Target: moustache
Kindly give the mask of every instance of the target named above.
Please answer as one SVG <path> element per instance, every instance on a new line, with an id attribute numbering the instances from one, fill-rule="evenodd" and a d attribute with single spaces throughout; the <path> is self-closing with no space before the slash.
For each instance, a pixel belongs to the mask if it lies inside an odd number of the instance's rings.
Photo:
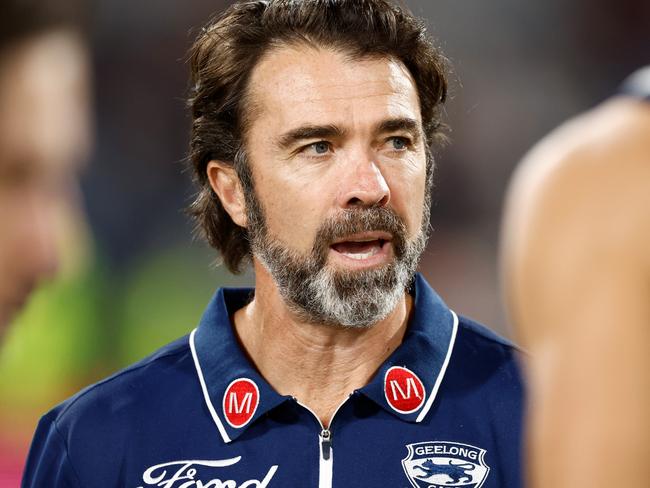
<path id="1" fill-rule="evenodd" d="M 349 209 L 327 219 L 317 230 L 312 251 L 312 257 L 324 264 L 329 248 L 333 243 L 353 234 L 376 231 L 391 234 L 391 242 L 396 258 L 403 256 L 406 250 L 407 238 L 406 226 L 402 218 L 391 209 L 384 207 L 373 207 L 362 209 Z"/>

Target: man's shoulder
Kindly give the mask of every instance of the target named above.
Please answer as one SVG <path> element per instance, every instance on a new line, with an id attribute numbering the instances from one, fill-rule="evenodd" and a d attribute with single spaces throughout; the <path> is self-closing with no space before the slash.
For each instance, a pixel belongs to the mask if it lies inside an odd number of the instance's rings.
<path id="1" fill-rule="evenodd" d="M 466 316 L 458 315 L 458 330 L 459 336 L 462 336 L 463 340 L 488 349 L 499 350 L 506 352 L 513 352 L 521 350 L 518 346 L 511 341 L 498 334 L 486 326 Z"/>
<path id="2" fill-rule="evenodd" d="M 80 418 L 105 418 L 105 413 L 110 413 L 113 418 L 123 415 L 138 416 L 138 412 L 144 413 L 157 402 L 162 401 L 174 392 L 178 392 L 187 386 L 188 374 L 193 374 L 193 362 L 188 335 L 164 346 L 145 358 L 82 390 L 53 408 L 46 416 L 51 421 L 57 424 L 75 422 Z"/>
<path id="3" fill-rule="evenodd" d="M 479 394 L 501 395 L 506 391 L 510 391 L 516 399 L 522 397 L 524 390 L 524 382 L 521 367 L 525 354 L 517 345 L 507 339 L 502 337 L 483 325 L 467 317 L 459 316 L 457 335 L 447 374 L 451 380 L 446 384 L 453 389 L 458 388 L 464 389 L 468 387 Z"/>

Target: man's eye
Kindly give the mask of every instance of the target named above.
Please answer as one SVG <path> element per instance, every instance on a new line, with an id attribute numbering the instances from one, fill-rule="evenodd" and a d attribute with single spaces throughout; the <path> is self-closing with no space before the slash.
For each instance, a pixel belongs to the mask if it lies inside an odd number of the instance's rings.
<path id="1" fill-rule="evenodd" d="M 403 150 L 409 147 L 409 142 L 406 138 L 402 137 L 391 137 L 389 141 L 392 147 L 392 149 L 399 150 Z"/>
<path id="2" fill-rule="evenodd" d="M 325 154 L 329 152 L 330 150 L 330 144 L 327 142 L 323 141 L 319 141 L 309 145 L 308 148 L 312 151 L 317 154 Z"/>

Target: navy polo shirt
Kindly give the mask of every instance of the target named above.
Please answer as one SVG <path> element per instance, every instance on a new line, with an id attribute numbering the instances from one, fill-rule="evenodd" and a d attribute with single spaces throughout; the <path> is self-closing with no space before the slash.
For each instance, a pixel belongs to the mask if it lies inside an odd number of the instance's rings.
<path id="1" fill-rule="evenodd" d="M 370 384 L 354 392 L 339 406 L 327 430 L 314 414 L 291 397 L 279 395 L 258 373 L 235 338 L 229 317 L 252 298 L 252 289 L 220 289 L 213 298 L 196 330 L 148 358 L 83 391 L 53 409 L 41 419 L 33 441 L 22 487 L 231 488 L 275 487 L 280 488 L 348 488 L 352 487 L 429 488 L 455 487 L 516 488 L 521 486 L 521 431 L 523 387 L 514 347 L 476 323 L 456 316 L 418 274 L 410 292 L 414 297 L 414 310 L 403 342 L 379 369 Z"/>

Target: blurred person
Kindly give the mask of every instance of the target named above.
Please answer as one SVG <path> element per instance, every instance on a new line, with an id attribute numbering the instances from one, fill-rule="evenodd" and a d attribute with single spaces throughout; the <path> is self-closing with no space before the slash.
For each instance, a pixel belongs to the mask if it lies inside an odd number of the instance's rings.
<path id="1" fill-rule="evenodd" d="M 23 487 L 60 486 L 192 488 L 202 486 L 262 487 L 445 486 L 520 487 L 519 437 L 523 390 L 513 345 L 450 310 L 415 270 L 428 237 L 433 160 L 430 148 L 442 139 L 440 113 L 447 89 L 446 59 L 427 37 L 420 21 L 385 0 L 239 1 L 203 29 L 191 51 L 192 114 L 191 161 L 200 190 L 191 210 L 201 231 L 234 273 L 253 262 L 256 289 L 219 289 L 196 330 L 135 365 L 81 392 L 43 416 L 34 438 L 23 481 Z"/>
<path id="2" fill-rule="evenodd" d="M 530 151 L 514 176 L 506 202 L 502 252 L 504 284 L 509 312 L 523 344 L 531 350 L 528 368 L 531 391 L 527 436 L 530 487 L 579 487 L 604 488 L 623 484 L 636 487 L 647 486 L 650 473 L 650 357 L 647 350 L 650 343 L 650 66 L 634 74 L 624 85 L 620 94 L 557 128 Z"/>
<path id="3" fill-rule="evenodd" d="M 82 34 L 82 16 L 78 6 L 69 1 L 52 1 L 4 0 L 0 6 L 0 343 L 5 338 L 7 327 L 37 284 L 51 277 L 59 266 L 60 247 L 68 247 L 78 236 L 79 224 L 74 177 L 80 164 L 85 160 L 89 143 L 87 88 L 88 76 L 87 56 Z M 24 384 L 19 376 L 6 376 L 6 343 L 2 343 L 2 376 L 0 383 L 0 486 L 18 486 L 27 446 L 26 431 L 33 429 L 33 416 L 26 429 L 23 420 L 28 416 L 29 406 L 21 403 L 20 409 L 12 405 L 16 395 L 5 397 L 9 384 L 14 384 L 13 393 L 28 383 L 35 389 L 32 376 Z M 46 333 L 41 338 L 52 346 L 51 338 Z M 79 250 L 81 246 L 76 242 L 70 252 Z M 32 358 L 44 359 L 31 350 Z"/>
<path id="4" fill-rule="evenodd" d="M 75 207 L 76 196 L 75 177 L 89 150 L 88 78 L 88 59 L 81 32 L 81 22 L 77 5 L 61 0 L 36 1 L 22 0 L 3 0 L 0 15 L 0 334 L 28 298 L 30 293 L 39 282 L 52 276 L 57 269 L 59 257 L 58 243 L 62 227 L 61 206 Z"/>

